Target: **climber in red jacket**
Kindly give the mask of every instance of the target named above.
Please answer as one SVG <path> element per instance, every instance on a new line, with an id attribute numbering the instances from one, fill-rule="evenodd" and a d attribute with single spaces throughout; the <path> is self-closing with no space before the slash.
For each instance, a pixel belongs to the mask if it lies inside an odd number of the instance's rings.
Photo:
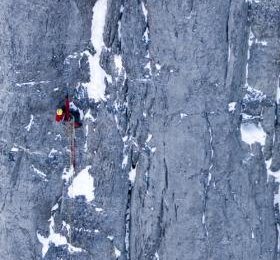
<path id="1" fill-rule="evenodd" d="M 75 128 L 81 127 L 82 125 L 80 117 L 80 113 L 79 110 L 74 108 L 70 107 L 70 101 L 67 95 L 65 99 L 65 104 L 59 106 L 56 111 L 56 122 L 62 122 L 74 120 L 74 124 Z"/>

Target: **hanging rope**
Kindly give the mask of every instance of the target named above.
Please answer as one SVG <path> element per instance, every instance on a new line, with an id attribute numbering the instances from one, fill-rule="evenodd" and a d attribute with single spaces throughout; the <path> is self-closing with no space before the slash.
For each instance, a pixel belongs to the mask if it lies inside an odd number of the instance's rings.
<path id="1" fill-rule="evenodd" d="M 74 118 L 72 118 L 70 111 L 70 100 L 67 94 L 65 104 L 65 114 L 66 130 L 69 141 L 69 171 L 72 171 L 72 175 L 69 180 L 70 185 L 69 189 L 73 188 L 73 181 L 75 174 L 76 169 L 75 152 L 75 122 Z M 74 206 L 74 200 L 70 203 L 69 214 L 69 232 L 69 244 L 72 245 L 72 217 Z M 70 260 L 72 259 L 71 251 L 70 254 Z"/>

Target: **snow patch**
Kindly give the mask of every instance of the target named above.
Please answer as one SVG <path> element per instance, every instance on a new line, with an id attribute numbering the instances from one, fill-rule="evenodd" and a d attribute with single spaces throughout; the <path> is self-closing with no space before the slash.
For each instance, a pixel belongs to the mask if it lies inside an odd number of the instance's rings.
<path id="1" fill-rule="evenodd" d="M 266 100 L 266 95 L 261 91 L 253 88 L 248 85 L 247 88 L 247 92 L 245 96 L 244 95 L 244 100 L 249 102 L 252 101 L 260 101 L 260 102 L 264 100 L 265 98 Z"/>
<path id="2" fill-rule="evenodd" d="M 257 125 L 253 123 L 242 123 L 241 126 L 240 131 L 241 129 L 241 137 L 242 141 L 250 145 L 251 145 L 256 142 L 261 143 L 259 144 L 264 145 L 265 144 L 266 134 L 262 127 L 260 123 Z"/>
<path id="3" fill-rule="evenodd" d="M 236 108 L 237 102 L 230 102 L 228 105 L 228 111 L 230 112 L 234 112 Z"/>
<path id="4" fill-rule="evenodd" d="M 161 65 L 158 63 L 156 63 L 155 66 L 157 70 L 161 70 Z"/>
<path id="5" fill-rule="evenodd" d="M 180 118 L 182 119 L 188 116 L 188 114 L 184 113 L 180 113 Z"/>
<path id="6" fill-rule="evenodd" d="M 45 237 L 41 235 L 37 232 L 37 237 L 39 241 L 42 245 L 42 256 L 44 257 L 48 251 L 51 244 L 53 244 L 57 247 L 58 246 L 66 245 L 68 248 L 68 250 L 70 253 L 81 252 L 83 251 L 83 249 L 76 247 L 75 247 L 68 243 L 66 237 L 61 235 L 60 233 L 55 233 L 55 224 L 53 216 L 49 219 L 50 224 L 49 227 L 49 236 L 47 237 Z"/>
<path id="7" fill-rule="evenodd" d="M 105 211 L 101 208 L 95 208 L 96 213 L 97 212 L 100 212 Z"/>
<path id="8" fill-rule="evenodd" d="M 95 199 L 94 194 L 94 182 L 93 178 L 89 173 L 89 169 L 91 169 L 91 166 L 87 166 L 87 167 L 77 174 L 77 175 L 73 180 L 72 184 L 69 186 L 68 190 L 68 194 L 70 198 L 74 198 L 77 196 L 85 196 L 87 202 L 90 202 Z"/>
<path id="9" fill-rule="evenodd" d="M 253 230 L 252 228 L 251 234 L 251 238 L 254 239 L 255 237 L 255 235 Z"/>
<path id="10" fill-rule="evenodd" d="M 12 147 L 11 152 L 18 152 L 19 150 L 20 149 L 16 147 Z"/>
<path id="11" fill-rule="evenodd" d="M 109 236 L 111 235 L 107 236 L 107 238 L 111 241 L 115 240 L 114 239 L 114 236 Z"/>

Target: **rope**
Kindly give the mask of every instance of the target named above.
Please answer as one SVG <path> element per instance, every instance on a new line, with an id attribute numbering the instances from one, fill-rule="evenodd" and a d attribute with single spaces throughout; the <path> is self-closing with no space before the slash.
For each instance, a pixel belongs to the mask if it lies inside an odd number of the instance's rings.
<path id="1" fill-rule="evenodd" d="M 69 150 L 70 154 L 69 155 L 69 171 L 73 171 L 73 173 L 69 180 L 69 185 L 70 183 L 69 189 L 73 188 L 73 181 L 75 174 L 76 169 L 75 148 L 75 119 L 71 117 L 70 110 L 70 101 L 67 93 L 67 98 L 65 104 L 66 113 L 64 118 L 66 126 L 66 133 L 68 138 Z M 69 229 L 68 233 L 69 239 L 69 244 L 72 245 L 72 228 L 73 222 L 72 217 L 74 210 L 74 199 L 72 199 L 71 201 L 70 199 L 69 212 Z M 69 260 L 72 260 L 72 255 L 70 251 L 69 250 L 70 256 Z"/>
<path id="2" fill-rule="evenodd" d="M 69 167 L 73 170 L 73 174 L 70 179 L 70 187 L 71 185 L 73 190 L 73 181 L 75 174 L 75 132 L 75 122 L 72 118 L 71 120 L 66 123 L 68 123 L 69 135 L 68 134 L 70 141 L 69 139 L 70 150 L 69 163 L 70 163 Z M 70 210 L 69 219 L 69 227 L 70 225 L 69 232 L 69 244 L 72 245 L 72 217 L 74 206 L 74 200 L 71 201 L 69 212 Z M 70 260 L 72 259 L 72 256 L 70 252 Z"/>

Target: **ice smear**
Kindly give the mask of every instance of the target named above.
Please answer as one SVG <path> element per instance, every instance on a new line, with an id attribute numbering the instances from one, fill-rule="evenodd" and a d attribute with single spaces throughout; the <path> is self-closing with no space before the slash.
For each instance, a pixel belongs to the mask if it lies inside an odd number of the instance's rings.
<path id="1" fill-rule="evenodd" d="M 53 158 L 53 155 L 59 151 L 57 150 L 53 148 L 52 148 L 48 156 L 48 158 Z"/>
<path id="2" fill-rule="evenodd" d="M 59 207 L 58 203 L 57 203 L 52 207 L 51 211 L 54 211 L 58 209 Z"/>
<path id="3" fill-rule="evenodd" d="M 148 143 L 150 142 L 152 138 L 152 134 L 149 133 L 147 138 L 145 142 Z"/>
<path id="4" fill-rule="evenodd" d="M 145 43 L 148 43 L 149 41 L 149 30 L 147 26 L 146 29 L 143 35 L 143 39 Z"/>
<path id="5" fill-rule="evenodd" d="M 129 180 L 130 180 L 132 184 L 134 184 L 136 176 L 136 167 L 134 168 L 131 167 L 131 169 L 129 173 L 128 172 L 129 176 Z"/>
<path id="6" fill-rule="evenodd" d="M 114 55 L 114 63 L 116 68 L 118 72 L 118 74 L 120 74 L 124 68 L 123 69 L 123 64 L 121 55 Z"/>
<path id="7" fill-rule="evenodd" d="M 124 155 L 122 163 L 122 169 L 123 169 L 127 166 L 128 160 L 128 155 Z"/>
<path id="8" fill-rule="evenodd" d="M 264 40 L 261 40 L 255 39 L 255 43 L 260 45 L 263 46 L 267 46 L 268 44 L 268 42 Z"/>
<path id="9" fill-rule="evenodd" d="M 142 9 L 144 16 L 146 24 L 147 23 L 148 11 L 144 3 L 145 2 L 141 2 Z"/>
<path id="10" fill-rule="evenodd" d="M 71 253 L 77 252 L 81 252 L 84 250 L 83 249 L 76 247 L 75 247 L 68 243 L 66 237 L 61 235 L 60 233 L 55 233 L 55 228 L 54 217 L 52 216 L 49 220 L 50 223 L 49 228 L 49 236 L 47 237 L 45 237 L 41 235 L 37 232 L 37 237 L 39 241 L 42 245 L 42 256 L 44 257 L 48 251 L 51 244 L 54 244 L 57 248 L 57 246 L 61 246 L 65 245 L 68 247 L 68 251 Z"/>
<path id="11" fill-rule="evenodd" d="M 184 113 L 180 113 L 180 118 L 182 119 L 188 116 L 188 114 Z"/>
<path id="12" fill-rule="evenodd" d="M 90 108 L 85 115 L 84 118 L 85 119 L 92 120 L 90 121 L 94 122 L 97 120 L 92 116 Z"/>
<path id="13" fill-rule="evenodd" d="M 93 14 L 91 32 L 92 32 L 91 37 L 91 42 L 96 52 L 93 56 L 87 51 L 84 52 L 88 57 L 90 68 L 90 82 L 85 84 L 87 88 L 89 97 L 93 99 L 97 102 L 106 99 L 105 94 L 106 85 L 104 80 L 107 78 L 107 81 L 110 82 L 112 81 L 111 76 L 107 74 L 104 70 L 100 65 L 100 60 L 102 51 L 105 46 L 103 39 L 103 36 L 107 11 L 107 0 L 98 0 L 95 4 L 93 8 Z"/>
<path id="14" fill-rule="evenodd" d="M 121 19 L 119 19 L 118 24 L 118 40 L 121 41 L 121 35 L 122 37 L 121 32 Z M 124 9 L 124 6 L 122 5 L 121 4 L 120 11 L 121 17 Z"/>
<path id="15" fill-rule="evenodd" d="M 66 180 L 67 183 L 74 175 L 74 169 L 72 165 L 67 171 L 67 168 L 64 168 L 63 172 L 62 179 Z"/>
<path id="16" fill-rule="evenodd" d="M 159 256 L 157 251 L 155 254 L 156 260 L 159 260 Z"/>
<path id="17" fill-rule="evenodd" d="M 32 170 L 37 174 L 42 177 L 45 178 L 46 178 L 46 174 L 42 171 L 38 169 L 35 167 L 33 166 L 35 165 L 31 165 Z"/>
<path id="18" fill-rule="evenodd" d="M 116 259 L 118 259 L 121 255 L 121 251 L 116 248 L 118 247 L 114 246 L 114 251 Z"/>
<path id="19" fill-rule="evenodd" d="M 276 94 L 276 103 L 279 104 L 280 104 L 280 75 L 278 78 L 278 84 Z"/>
<path id="20" fill-rule="evenodd" d="M 266 161 L 266 163 L 267 173 L 275 178 L 275 181 L 280 183 L 280 170 L 276 171 L 277 172 L 272 172 L 270 169 L 272 161 L 271 157 L 270 159 Z"/>
<path id="21" fill-rule="evenodd" d="M 51 82 L 49 81 L 32 81 L 28 82 L 16 83 L 17 88 L 18 87 L 25 86 L 33 86 L 39 84 L 47 84 Z"/>
<path id="22" fill-rule="evenodd" d="M 77 196 L 85 196 L 87 202 L 90 202 L 95 199 L 94 194 L 94 181 L 92 176 L 90 175 L 89 170 L 90 168 L 91 170 L 91 166 L 87 166 L 87 167 L 77 174 L 77 175 L 73 180 L 72 184 L 70 185 L 68 189 L 68 193 L 69 197 L 74 198 Z"/>
<path id="23" fill-rule="evenodd" d="M 257 125 L 253 123 L 242 123 L 241 126 L 241 140 L 250 145 L 251 145 L 256 142 L 261 143 L 259 144 L 264 145 L 265 144 L 266 134 L 263 129 L 260 123 Z"/>
<path id="24" fill-rule="evenodd" d="M 29 124 L 24 128 L 29 132 L 31 128 L 34 123 L 34 117 L 31 113 L 30 120 Z"/>

